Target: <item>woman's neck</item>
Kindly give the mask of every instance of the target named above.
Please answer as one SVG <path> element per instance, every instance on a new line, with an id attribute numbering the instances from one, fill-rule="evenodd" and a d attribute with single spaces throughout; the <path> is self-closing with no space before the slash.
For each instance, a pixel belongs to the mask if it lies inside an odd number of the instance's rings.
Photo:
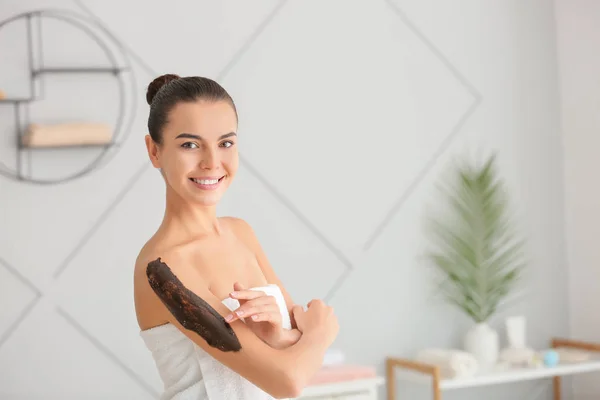
<path id="1" fill-rule="evenodd" d="M 174 233 L 183 240 L 187 240 L 198 237 L 217 235 L 221 235 L 221 228 L 216 213 L 216 206 L 205 206 L 197 204 L 192 204 L 183 200 L 182 198 L 168 191 L 166 198 L 166 203 L 165 212 L 161 226 L 167 232 Z"/>

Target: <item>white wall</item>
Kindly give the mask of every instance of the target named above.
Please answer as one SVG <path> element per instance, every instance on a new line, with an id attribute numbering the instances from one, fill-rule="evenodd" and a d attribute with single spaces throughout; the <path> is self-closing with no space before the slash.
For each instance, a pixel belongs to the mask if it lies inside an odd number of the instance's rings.
<path id="1" fill-rule="evenodd" d="M 589 0 L 556 0 L 557 32 L 559 55 L 562 127 L 564 135 L 566 210 L 568 249 L 568 261 L 570 281 L 570 329 L 573 336 L 586 340 L 597 341 L 600 336 L 600 314 L 596 311 L 600 300 L 600 253 L 597 239 L 600 235 L 600 191 L 595 176 L 600 167 L 597 150 L 600 146 L 600 51 L 600 2 Z M 600 392 L 600 383 L 592 376 L 579 378 L 574 381 L 578 395 L 590 395 Z"/>
<path id="2" fill-rule="evenodd" d="M 201 74 L 217 78 L 231 92 L 239 106 L 242 170 L 220 211 L 244 217 L 254 226 L 272 262 L 297 302 L 324 296 L 337 308 L 342 328 L 336 347 L 344 349 L 350 362 L 375 364 L 381 373 L 386 355 L 410 355 L 423 346 L 458 346 L 470 321 L 431 295 L 432 284 L 417 259 L 425 244 L 421 218 L 436 201 L 433 185 L 452 158 L 479 150 L 499 152 L 501 172 L 508 182 L 524 232 L 528 235 L 531 264 L 526 299 L 505 312 L 527 314 L 531 345 L 546 347 L 551 336 L 567 334 L 568 317 L 563 218 L 562 146 L 560 137 L 553 5 L 546 1 L 453 1 L 415 0 L 321 1 L 172 1 L 169 8 L 154 2 L 85 0 L 80 2 L 54 1 L 50 3 L 99 19 L 119 41 L 109 44 L 122 63 L 131 62 L 132 72 L 124 75 L 127 84 L 134 83 L 131 129 L 109 163 L 83 178 L 58 185 L 33 185 L 0 177 L 2 224 L 0 283 L 0 391 L 15 398 L 155 398 L 161 386 L 150 356 L 137 334 L 131 292 L 131 272 L 136 254 L 162 218 L 163 185 L 157 172 L 148 167 L 143 141 L 147 112 L 143 89 L 158 73 Z M 111 122 L 117 97 L 114 81 L 103 77 L 55 76 L 48 79 L 46 99 L 34 105 L 31 116 L 43 124 L 80 116 Z M 23 72 L 25 38 L 19 30 L 0 30 L 0 54 L 15 53 L 0 64 L 0 86 L 10 95 L 23 94 L 28 82 Z M 58 38 L 66 29 L 57 23 L 45 33 L 46 55 L 58 63 L 100 63 L 98 50 L 73 32 Z M 89 159 L 89 152 L 37 152 L 31 161 L 34 177 L 45 178 L 65 173 Z M 527 383 L 521 385 L 449 394 L 445 399 L 476 399 L 534 398 L 548 393 L 547 384 Z M 15 162 L 11 109 L 2 104 L 0 159 L 8 165 Z M 0 17 L 5 18 L 43 2 L 3 1 Z M 500 330 L 504 314 L 491 322 Z"/>

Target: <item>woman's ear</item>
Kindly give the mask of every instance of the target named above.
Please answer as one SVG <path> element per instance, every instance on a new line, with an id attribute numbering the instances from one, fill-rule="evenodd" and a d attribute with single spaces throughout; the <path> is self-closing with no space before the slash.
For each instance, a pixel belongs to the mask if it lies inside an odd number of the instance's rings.
<path id="1" fill-rule="evenodd" d="M 150 135 L 146 135 L 145 137 L 145 141 L 148 153 L 148 155 L 152 164 L 155 168 L 159 168 L 161 167 L 160 162 L 158 155 L 158 150 L 159 150 L 157 145 L 152 139 Z"/>

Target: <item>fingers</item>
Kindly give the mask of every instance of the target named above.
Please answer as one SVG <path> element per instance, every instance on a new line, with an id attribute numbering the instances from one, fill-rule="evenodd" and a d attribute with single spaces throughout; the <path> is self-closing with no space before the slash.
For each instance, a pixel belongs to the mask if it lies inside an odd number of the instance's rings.
<path id="1" fill-rule="evenodd" d="M 228 322 L 232 322 L 239 319 L 244 318 L 250 318 L 254 321 L 266 321 L 274 323 L 281 323 L 281 314 L 278 306 L 266 305 L 244 309 L 240 308 L 227 316 L 225 319 Z"/>
<path id="2" fill-rule="evenodd" d="M 297 321 L 302 318 L 302 317 L 305 312 L 304 308 L 300 305 L 294 305 L 292 308 L 292 314 L 295 320 Z"/>
<path id="3" fill-rule="evenodd" d="M 325 307 L 326 305 L 326 304 L 323 300 L 319 299 L 312 299 L 307 305 L 309 308 L 313 306 L 318 307 Z"/>
<path id="4" fill-rule="evenodd" d="M 300 314 L 298 313 L 304 312 L 304 308 L 300 305 L 295 304 L 295 305 L 292 306 L 292 313 L 296 314 L 296 313 Z"/>
<path id="5" fill-rule="evenodd" d="M 279 309 L 278 309 L 273 312 L 259 312 L 255 314 L 251 315 L 251 319 L 256 322 L 267 322 L 271 323 L 275 325 L 277 324 L 281 324 L 281 315 L 279 311 Z"/>
<path id="6" fill-rule="evenodd" d="M 308 310 L 306 311 L 310 312 L 311 310 L 315 310 L 315 312 L 325 313 L 329 315 L 333 314 L 333 307 L 326 304 L 323 300 L 318 299 L 314 299 L 309 302 L 307 306 Z"/>
<path id="7" fill-rule="evenodd" d="M 228 323 L 240 318 L 253 318 L 254 315 L 263 314 L 273 314 L 279 318 L 276 318 L 262 315 L 255 320 L 281 321 L 281 313 L 279 307 L 276 302 L 274 297 L 270 296 L 264 296 L 259 298 L 248 301 L 235 310 L 225 318 Z"/>
<path id="8" fill-rule="evenodd" d="M 303 329 L 305 320 L 306 312 L 303 306 L 299 305 L 293 305 L 291 310 L 293 318 L 299 331 L 303 332 L 304 328 Z"/>
<path id="9" fill-rule="evenodd" d="M 233 286 L 234 291 L 230 293 L 230 297 L 235 299 L 236 297 L 237 292 L 244 292 L 246 289 L 244 285 L 243 285 L 239 282 L 235 282 Z M 244 304 L 247 300 L 242 298 L 238 298 L 240 305 Z"/>

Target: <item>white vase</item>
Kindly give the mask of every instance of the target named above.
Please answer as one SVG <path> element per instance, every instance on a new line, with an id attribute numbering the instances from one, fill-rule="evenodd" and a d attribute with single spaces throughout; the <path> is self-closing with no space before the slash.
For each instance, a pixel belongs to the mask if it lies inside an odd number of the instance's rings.
<path id="1" fill-rule="evenodd" d="M 464 340 L 464 345 L 465 351 L 471 353 L 478 362 L 480 371 L 487 371 L 494 367 L 498 360 L 499 352 L 499 340 L 497 332 L 490 327 L 486 322 L 474 324 L 466 334 Z"/>

